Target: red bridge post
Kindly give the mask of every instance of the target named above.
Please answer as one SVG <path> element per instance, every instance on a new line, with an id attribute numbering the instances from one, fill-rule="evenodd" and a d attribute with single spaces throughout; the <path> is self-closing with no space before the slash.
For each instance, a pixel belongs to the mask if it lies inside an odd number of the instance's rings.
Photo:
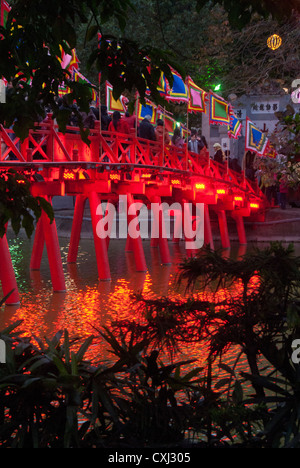
<path id="1" fill-rule="evenodd" d="M 154 196 L 152 200 L 154 223 L 155 228 L 154 231 L 157 237 L 151 238 L 152 246 L 158 245 L 160 250 L 161 260 L 163 265 L 168 265 L 172 263 L 166 233 L 164 215 L 162 208 L 161 202 L 161 198 L 158 196 Z"/>
<path id="2" fill-rule="evenodd" d="M 247 244 L 247 240 L 246 236 L 244 223 L 243 216 L 242 216 L 239 214 L 233 212 L 232 214 L 232 218 L 235 220 L 238 234 L 239 239 L 239 243 L 242 245 L 246 245 Z"/>
<path id="3" fill-rule="evenodd" d="M 67 259 L 68 263 L 76 263 L 77 259 L 79 245 L 81 234 L 82 224 L 84 211 L 86 200 L 86 195 L 77 195 L 76 198 L 72 227 L 70 240 L 68 253 L 68 257 Z"/>
<path id="4" fill-rule="evenodd" d="M 30 267 L 31 270 L 40 270 L 40 268 L 43 252 L 45 240 L 43 229 L 43 225 L 41 217 L 38 222 L 36 227 L 34 240 L 32 252 L 31 256 Z"/>
<path id="5" fill-rule="evenodd" d="M 147 272 L 147 267 L 143 247 L 138 222 L 138 216 L 136 211 L 134 199 L 131 193 L 127 193 L 127 212 L 128 234 L 130 238 L 129 242 L 134 254 L 135 262 L 137 271 L 142 272 Z M 135 223 L 136 233 L 139 233 L 135 237 L 130 235 L 131 233 L 131 227 L 130 229 L 131 223 Z"/>
<path id="6" fill-rule="evenodd" d="M 62 263 L 59 243 L 55 220 L 51 224 L 49 218 L 45 212 L 43 212 L 42 215 L 43 232 L 45 240 L 47 251 L 52 283 L 53 288 L 54 292 L 65 292 L 66 290 L 65 281 Z"/>
<path id="7" fill-rule="evenodd" d="M 212 250 L 214 249 L 214 243 L 212 233 L 210 218 L 209 209 L 209 207 L 206 203 L 204 206 L 204 243 L 205 245 L 209 245 Z"/>
<path id="8" fill-rule="evenodd" d="M 9 297 L 6 300 L 6 305 L 16 305 L 20 303 L 20 299 L 19 295 L 18 288 L 12 263 L 7 240 L 6 235 L 4 235 L 3 238 L 0 238 L 0 256 L 1 260 L 0 267 L 0 280 L 2 284 L 2 288 L 4 297 L 11 293 Z"/>
<path id="9" fill-rule="evenodd" d="M 36 228 L 30 264 L 30 270 L 39 270 L 40 268 L 44 246 L 46 244 L 47 253 L 51 277 L 52 284 L 54 292 L 66 292 L 65 280 L 62 263 L 59 243 L 55 220 L 51 223 L 48 215 L 43 211 L 41 217 L 38 222 Z M 50 203 L 50 197 L 45 197 Z"/>
<path id="10" fill-rule="evenodd" d="M 104 236 L 98 235 L 97 230 L 97 226 L 99 219 L 99 214 L 101 219 L 103 218 L 103 214 L 102 210 L 101 201 L 100 195 L 93 190 L 89 195 L 89 200 L 91 216 L 95 249 L 98 272 L 99 280 L 111 280 L 111 276 L 108 256 L 106 239 Z"/>
<path id="11" fill-rule="evenodd" d="M 219 224 L 221 240 L 222 248 L 226 249 L 230 248 L 230 241 L 228 232 L 228 228 L 226 214 L 225 210 L 218 210 L 217 212 Z"/>

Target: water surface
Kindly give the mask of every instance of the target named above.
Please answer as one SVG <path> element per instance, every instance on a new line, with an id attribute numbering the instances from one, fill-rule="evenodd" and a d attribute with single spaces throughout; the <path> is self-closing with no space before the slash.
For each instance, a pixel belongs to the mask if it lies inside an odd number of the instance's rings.
<path id="1" fill-rule="evenodd" d="M 184 288 L 178 289 L 176 278 L 179 264 L 186 255 L 183 242 L 177 244 L 169 243 L 172 259 L 172 265 L 162 265 L 158 248 L 153 248 L 147 240 L 143 243 L 148 269 L 147 273 L 136 272 L 133 253 L 125 253 L 125 240 L 112 240 L 109 247 L 109 257 L 112 281 L 99 281 L 98 277 L 93 240 L 81 239 L 77 264 L 67 264 L 68 239 L 60 239 L 60 243 L 67 290 L 63 293 L 53 293 L 46 251 L 43 257 L 40 271 L 30 271 L 29 266 L 33 240 L 22 237 L 9 237 L 9 242 L 12 259 L 16 274 L 21 300 L 20 306 L 3 306 L 0 310 L 0 330 L 18 320 L 22 320 L 21 330 L 23 335 L 52 338 L 58 330 L 67 329 L 71 337 L 79 336 L 84 337 L 94 334 L 104 325 L 109 325 L 113 320 L 133 318 L 138 314 L 132 300 L 132 294 L 141 292 L 148 297 L 168 296 L 172 298 L 184 298 Z M 206 358 L 206 351 L 202 345 L 189 345 L 183 351 L 182 357 L 196 358 L 196 365 L 202 365 Z M 107 343 L 96 341 L 90 352 L 104 360 L 111 356 L 107 351 Z M 235 244 L 226 254 L 236 258 L 245 253 L 246 247 Z M 227 358 L 233 362 L 235 358 L 234 353 Z"/>

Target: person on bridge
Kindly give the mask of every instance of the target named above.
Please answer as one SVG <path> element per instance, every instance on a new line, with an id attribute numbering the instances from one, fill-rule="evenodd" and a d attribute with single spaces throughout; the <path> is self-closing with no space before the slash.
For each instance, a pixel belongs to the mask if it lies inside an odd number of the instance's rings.
<path id="1" fill-rule="evenodd" d="M 200 139 L 200 138 L 198 135 L 197 131 L 193 130 L 191 133 L 191 137 L 189 141 L 188 142 L 188 150 L 195 153 L 199 154 L 204 145 Z"/>
<path id="2" fill-rule="evenodd" d="M 167 130 L 164 125 L 164 123 L 162 119 L 158 119 L 157 121 L 157 125 L 155 131 L 156 138 L 158 142 L 165 145 L 169 145 L 171 141 L 169 134 Z"/>
<path id="3" fill-rule="evenodd" d="M 138 135 L 139 137 L 144 139 L 156 141 L 156 138 L 154 126 L 151 123 L 151 116 L 147 114 L 140 124 L 138 130 Z"/>
<path id="4" fill-rule="evenodd" d="M 121 119 L 121 115 L 119 111 L 114 111 L 113 115 L 112 120 L 109 124 L 108 131 L 121 133 L 125 134 L 129 134 L 129 129 L 128 124 Z"/>
<path id="5" fill-rule="evenodd" d="M 96 120 L 99 121 L 99 106 L 98 108 L 95 101 L 92 101 L 90 105 L 90 109 L 94 114 Z"/>
<path id="6" fill-rule="evenodd" d="M 96 118 L 94 113 L 92 109 L 90 107 L 89 113 L 83 112 L 81 112 L 81 114 L 83 122 L 83 126 L 86 128 L 93 129 L 95 126 L 95 122 Z"/>
<path id="7" fill-rule="evenodd" d="M 175 147 L 181 148 L 184 146 L 185 142 L 181 135 L 181 131 L 179 127 L 176 126 L 174 130 L 174 131 L 173 135 L 171 139 L 172 145 L 177 146 Z"/>
<path id="8" fill-rule="evenodd" d="M 129 132 L 132 134 L 135 133 L 136 129 L 136 124 L 137 120 L 135 115 L 134 114 L 130 115 L 129 111 L 126 111 L 124 117 L 122 117 L 122 119 L 129 128 Z"/>
<path id="9" fill-rule="evenodd" d="M 220 144 L 219 143 L 215 143 L 213 146 L 215 153 L 213 159 L 217 162 L 221 164 L 223 164 L 225 161 L 226 157 L 224 153 Z"/>
<path id="10" fill-rule="evenodd" d="M 107 131 L 110 123 L 112 119 L 111 118 L 108 114 L 107 111 L 107 106 L 105 105 L 101 105 L 101 130 L 103 131 Z"/>

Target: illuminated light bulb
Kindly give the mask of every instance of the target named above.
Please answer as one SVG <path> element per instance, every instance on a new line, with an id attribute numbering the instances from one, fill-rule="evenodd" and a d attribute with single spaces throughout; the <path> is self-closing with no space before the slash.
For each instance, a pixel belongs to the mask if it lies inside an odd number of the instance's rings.
<path id="1" fill-rule="evenodd" d="M 225 192 L 226 194 L 225 189 L 217 189 L 217 194 L 225 194 Z"/>
<path id="2" fill-rule="evenodd" d="M 243 201 L 243 197 L 239 196 L 235 196 L 234 199 L 236 201 Z"/>
<path id="3" fill-rule="evenodd" d="M 205 189 L 205 184 L 201 183 L 196 183 L 195 186 L 196 189 Z"/>
<path id="4" fill-rule="evenodd" d="M 174 180 L 171 180 L 171 183 L 174 185 L 179 185 L 181 183 L 180 180 L 176 179 L 172 179 Z"/>
<path id="5" fill-rule="evenodd" d="M 110 174 L 110 179 L 115 180 L 120 180 L 120 175 L 118 174 Z"/>
<path id="6" fill-rule="evenodd" d="M 64 175 L 63 176 L 65 180 L 71 180 L 75 179 L 75 174 L 72 172 L 64 172 Z"/>
<path id="7" fill-rule="evenodd" d="M 250 208 L 255 208 L 255 209 L 259 208 L 259 204 L 257 203 L 250 203 Z"/>

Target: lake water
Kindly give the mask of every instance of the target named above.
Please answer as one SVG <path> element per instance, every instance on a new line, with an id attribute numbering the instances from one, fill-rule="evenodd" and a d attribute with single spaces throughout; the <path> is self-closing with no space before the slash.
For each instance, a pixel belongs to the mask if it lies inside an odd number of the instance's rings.
<path id="1" fill-rule="evenodd" d="M 136 310 L 131 298 L 132 294 L 141 291 L 148 297 L 168 296 L 172 298 L 182 298 L 185 290 L 179 290 L 176 284 L 176 276 L 179 264 L 185 256 L 184 243 L 169 244 L 172 257 L 172 265 L 161 265 L 159 250 L 150 246 L 149 240 L 143 242 L 148 269 L 147 273 L 136 273 L 133 253 L 125 253 L 125 240 L 112 240 L 109 247 L 109 257 L 112 281 L 98 281 L 93 241 L 88 239 L 81 240 L 77 264 L 67 264 L 68 239 L 60 239 L 61 250 L 67 289 L 66 293 L 53 293 L 47 257 L 45 251 L 40 271 L 30 271 L 29 266 L 33 240 L 12 237 L 8 239 L 22 303 L 18 306 L 3 306 L 0 310 L 0 330 L 19 319 L 23 321 L 19 329 L 23 335 L 43 337 L 53 337 L 58 330 L 67 329 L 71 337 L 78 336 L 85 337 L 95 333 L 104 325 L 109 325 L 112 320 L 135 318 Z M 181 358 L 193 358 L 197 361 L 195 365 L 204 365 L 206 353 L 202 346 L 190 345 L 184 349 Z M 97 339 L 90 351 L 92 357 L 105 361 L 110 355 L 107 351 L 107 343 Z M 233 245 L 228 253 L 235 258 L 245 253 L 245 246 Z M 228 356 L 229 363 L 235 359 L 234 353 Z"/>

